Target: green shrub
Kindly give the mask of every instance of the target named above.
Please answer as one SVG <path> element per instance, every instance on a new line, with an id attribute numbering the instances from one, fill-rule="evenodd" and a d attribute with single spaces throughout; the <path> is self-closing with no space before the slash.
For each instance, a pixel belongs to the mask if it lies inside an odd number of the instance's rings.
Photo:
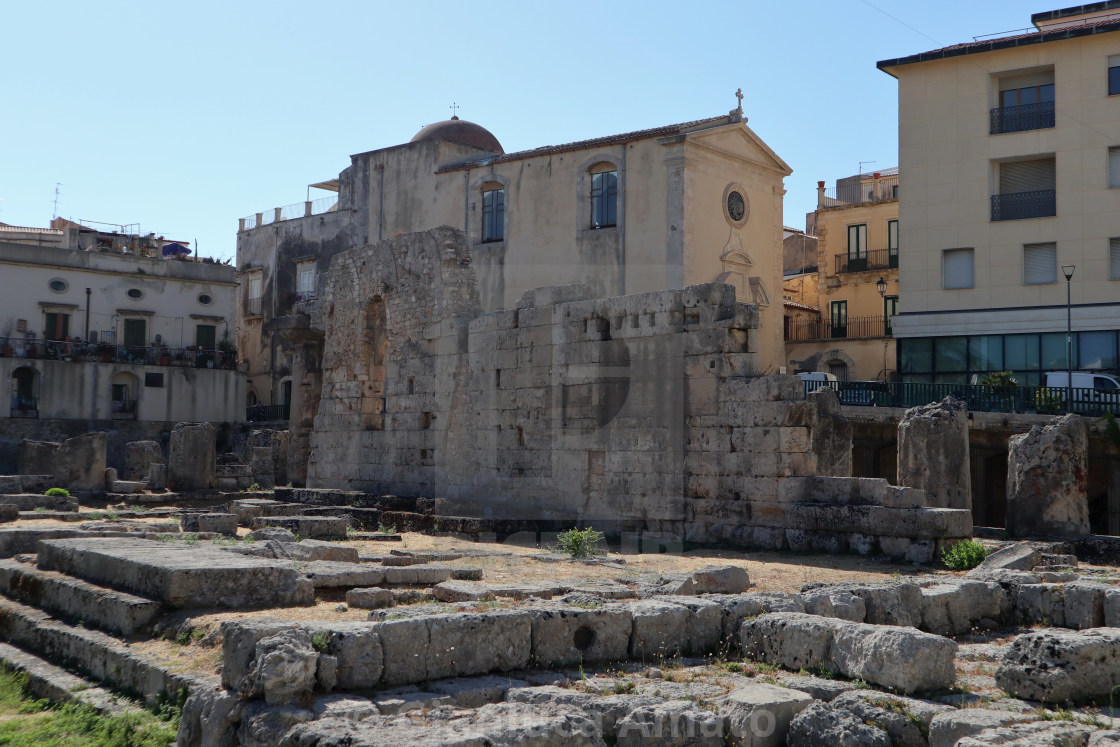
<path id="1" fill-rule="evenodd" d="M 558 546 L 560 550 L 568 554 L 573 558 L 582 558 L 591 557 L 598 554 L 597 545 L 602 542 L 604 535 L 590 527 L 581 530 L 574 529 L 558 534 Z"/>
<path id="2" fill-rule="evenodd" d="M 45 493 L 45 495 L 55 497 L 68 497 L 71 495 L 67 489 L 58 487 L 54 487 L 49 489 Z"/>
<path id="3" fill-rule="evenodd" d="M 1014 377 L 1014 372 L 1010 370 L 1005 371 L 990 372 L 979 380 L 979 384 L 989 386 L 1014 386 L 1018 384 L 1017 380 Z"/>
<path id="4" fill-rule="evenodd" d="M 941 559 L 944 564 L 952 570 L 957 571 L 969 570 L 980 564 L 987 556 L 989 552 L 982 544 L 973 540 L 966 540 L 957 543 L 951 547 L 942 550 Z"/>
<path id="5" fill-rule="evenodd" d="M 320 631 L 313 634 L 311 640 L 313 648 L 320 653 L 324 653 L 329 649 L 331 641 L 331 634 L 327 631 Z"/>

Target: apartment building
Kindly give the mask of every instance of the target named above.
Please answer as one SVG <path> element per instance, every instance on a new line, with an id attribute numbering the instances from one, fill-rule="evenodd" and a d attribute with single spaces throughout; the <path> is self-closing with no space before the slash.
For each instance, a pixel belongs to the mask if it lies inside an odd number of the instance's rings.
<path id="1" fill-rule="evenodd" d="M 898 169 L 887 170 L 837 179 L 834 187 L 826 188 L 824 181 L 818 182 L 817 208 L 807 222 L 815 226 L 817 255 L 810 272 L 785 277 L 786 313 L 784 332 L 788 370 L 829 372 L 842 381 L 891 379 L 896 354 L 891 324 L 899 308 L 898 273 L 899 262 Z M 806 307 L 816 308 L 816 314 L 806 313 Z"/>
<path id="2" fill-rule="evenodd" d="M 1039 385 L 1043 372 L 1067 368 L 1117 371 L 1120 322 L 1120 0 L 1033 14 L 1031 32 L 965 43 L 878 63 L 879 68 L 899 80 L 899 165 L 907 180 L 899 195 L 899 224 L 906 255 L 899 266 L 899 284 L 903 305 L 892 326 L 898 347 L 898 366 L 904 382 L 967 383 L 990 371 L 1013 370 L 1020 384 Z M 1067 310 L 1073 333 L 1067 347 Z"/>

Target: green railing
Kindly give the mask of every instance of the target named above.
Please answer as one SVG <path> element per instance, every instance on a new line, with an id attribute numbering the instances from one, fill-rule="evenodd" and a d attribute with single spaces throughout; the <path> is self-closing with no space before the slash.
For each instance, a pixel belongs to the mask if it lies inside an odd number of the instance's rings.
<path id="1" fill-rule="evenodd" d="M 836 382 L 804 381 L 805 393 L 827 386 L 835 389 L 842 405 L 890 407 L 912 407 L 939 401 L 951 395 L 965 402 L 971 411 L 1040 414 L 1056 414 L 1070 412 L 1098 417 L 1107 411 L 1120 415 L 1120 389 L 1097 389 L 1053 387 L 880 382 Z"/>

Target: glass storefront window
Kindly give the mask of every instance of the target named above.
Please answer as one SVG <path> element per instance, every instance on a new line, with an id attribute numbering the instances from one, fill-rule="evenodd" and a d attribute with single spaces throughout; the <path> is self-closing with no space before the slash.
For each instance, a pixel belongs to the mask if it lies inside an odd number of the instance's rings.
<path id="1" fill-rule="evenodd" d="M 997 335 L 969 337 L 969 370 L 976 372 L 1002 371 L 1004 358 L 1003 347 L 1003 336 Z"/>
<path id="2" fill-rule="evenodd" d="M 963 372 L 967 370 L 967 338 L 961 337 L 940 337 L 935 339 L 935 371 L 942 372 Z"/>
<path id="3" fill-rule="evenodd" d="M 1019 372 L 1039 369 L 1039 335 L 1030 334 L 1026 335 L 1009 335 L 1004 338 L 1004 361 L 1008 370 Z"/>
<path id="4" fill-rule="evenodd" d="M 1116 332 L 1087 332 L 1077 333 L 1075 340 L 1078 352 L 1077 359 L 1079 368 L 1096 370 L 1107 369 L 1116 369 L 1118 365 Z"/>
<path id="5" fill-rule="evenodd" d="M 1066 370 L 1067 366 L 1067 348 L 1066 333 L 1047 333 L 1041 335 L 1041 370 L 1046 371 Z"/>
<path id="6" fill-rule="evenodd" d="M 901 370 L 906 373 L 911 372 L 927 372 L 933 370 L 932 347 L 932 340 L 928 338 L 917 338 L 913 339 L 903 339 L 898 342 L 901 348 Z"/>

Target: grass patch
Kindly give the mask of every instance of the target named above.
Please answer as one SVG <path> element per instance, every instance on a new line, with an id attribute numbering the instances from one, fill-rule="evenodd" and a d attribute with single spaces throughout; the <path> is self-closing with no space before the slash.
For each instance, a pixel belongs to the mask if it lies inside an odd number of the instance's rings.
<path id="1" fill-rule="evenodd" d="M 389 535 L 397 533 L 397 529 L 395 525 L 389 525 L 379 524 L 376 532 L 379 534 L 384 534 Z"/>
<path id="2" fill-rule="evenodd" d="M 118 716 L 103 716 L 87 705 L 73 703 L 57 706 L 30 696 L 25 675 L 0 667 L 0 744 L 17 747 L 164 747 L 174 741 L 179 724 L 179 709 L 164 707 L 161 717 L 147 711 Z"/>

